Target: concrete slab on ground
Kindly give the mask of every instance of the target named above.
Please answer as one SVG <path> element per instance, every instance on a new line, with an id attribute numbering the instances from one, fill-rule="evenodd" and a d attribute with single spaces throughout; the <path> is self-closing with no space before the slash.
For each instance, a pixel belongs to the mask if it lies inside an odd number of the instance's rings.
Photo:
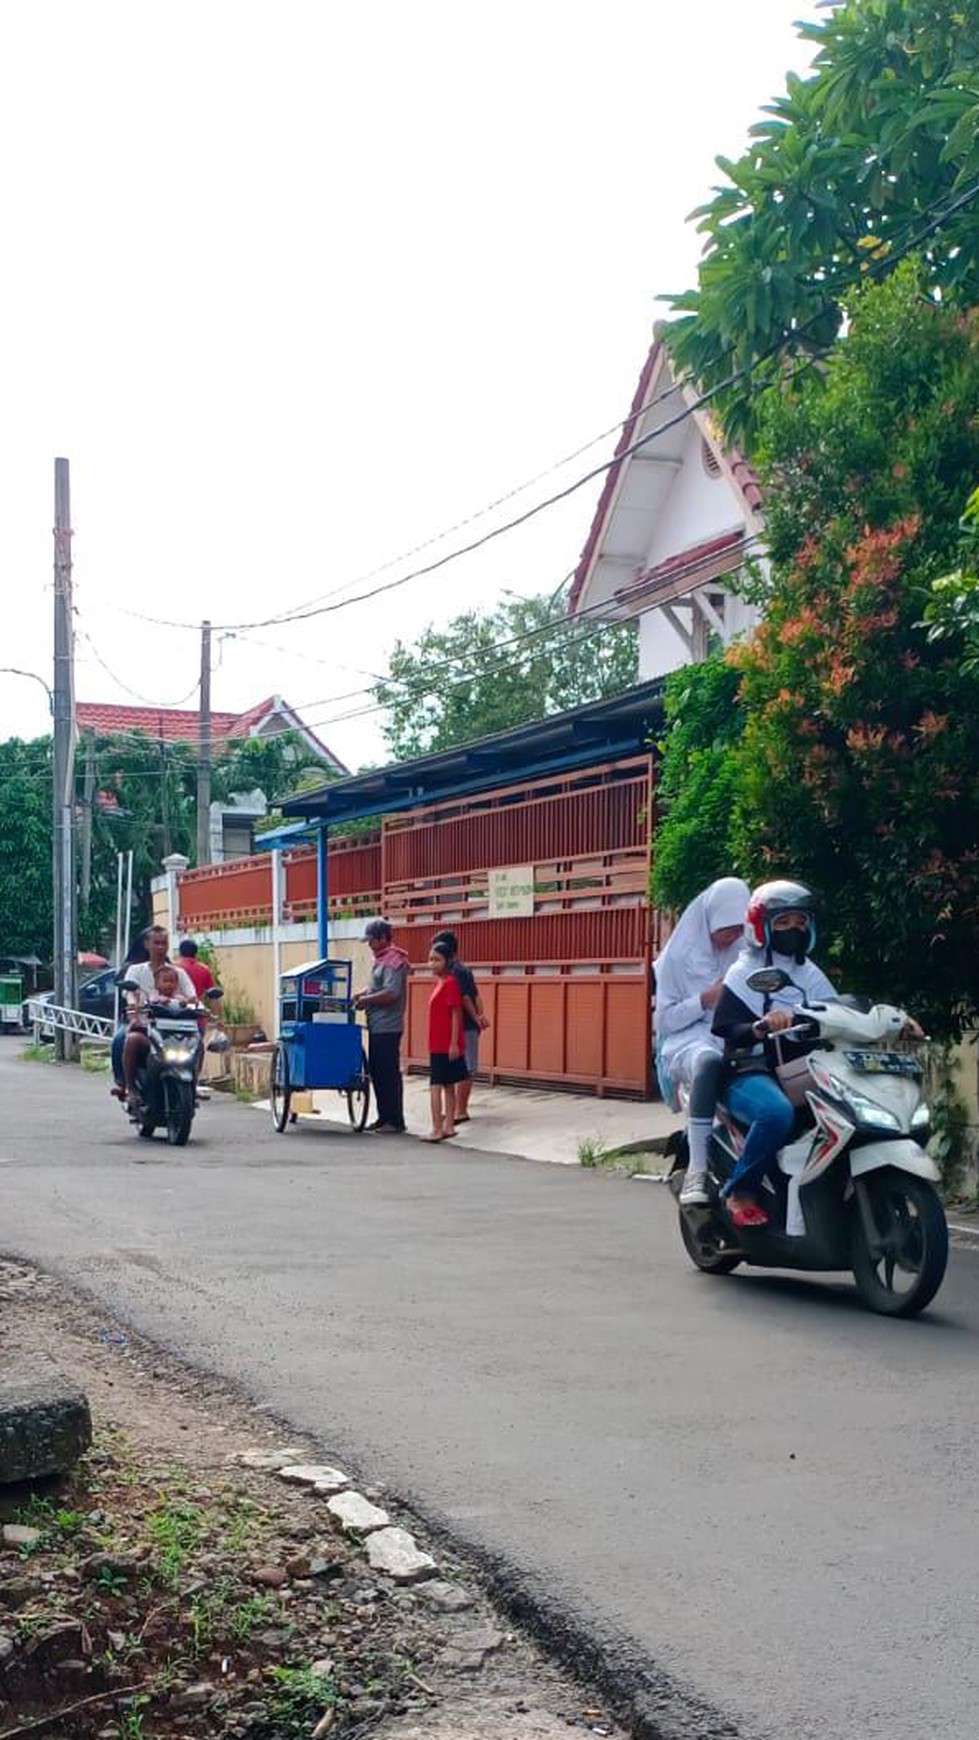
<path id="1" fill-rule="evenodd" d="M 580 1163 L 579 1145 L 586 1141 L 606 1151 L 667 1138 L 680 1122 L 661 1102 L 643 1103 L 527 1087 L 485 1086 L 477 1082 L 471 1098 L 471 1121 L 458 1129 L 457 1145 L 480 1152 L 514 1155 L 548 1163 L 575 1165 Z M 430 1127 L 427 1078 L 411 1076 L 405 1082 L 406 1119 L 411 1130 L 421 1134 Z"/>
<path id="2" fill-rule="evenodd" d="M 471 1098 L 471 1121 L 459 1127 L 455 1146 L 482 1153 L 503 1155 L 559 1165 L 580 1165 L 582 1143 L 606 1152 L 648 1143 L 661 1144 L 680 1124 L 680 1120 L 660 1102 L 636 1102 L 527 1087 L 487 1086 L 477 1082 Z M 430 1127 L 428 1078 L 414 1075 L 405 1078 L 405 1112 L 409 1133 L 422 1137 Z M 303 1115 L 343 1123 L 336 1093 L 312 1094 L 315 1112 Z M 268 1114 L 268 1101 L 259 1101 L 255 1108 Z M 647 1163 L 647 1171 L 656 1174 L 655 1157 Z"/>

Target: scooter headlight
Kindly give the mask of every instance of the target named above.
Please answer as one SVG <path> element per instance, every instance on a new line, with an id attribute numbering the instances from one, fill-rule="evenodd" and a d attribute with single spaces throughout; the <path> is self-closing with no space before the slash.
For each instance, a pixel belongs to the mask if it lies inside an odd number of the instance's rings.
<path id="1" fill-rule="evenodd" d="M 178 1065 L 189 1065 L 195 1060 L 197 1049 L 197 1044 L 190 1045 L 184 1044 L 170 1043 L 164 1046 L 163 1055 L 166 1062 Z"/>
<path id="2" fill-rule="evenodd" d="M 854 1120 L 858 1126 L 901 1132 L 902 1124 L 896 1115 L 868 1097 L 854 1090 L 850 1084 L 842 1082 L 839 1078 L 829 1074 L 830 1087 L 853 1115 Z"/>
<path id="3" fill-rule="evenodd" d="M 930 1107 L 926 1102 L 922 1101 L 915 1110 L 911 1119 L 911 1130 L 918 1131 L 928 1128 L 931 1121 Z"/>

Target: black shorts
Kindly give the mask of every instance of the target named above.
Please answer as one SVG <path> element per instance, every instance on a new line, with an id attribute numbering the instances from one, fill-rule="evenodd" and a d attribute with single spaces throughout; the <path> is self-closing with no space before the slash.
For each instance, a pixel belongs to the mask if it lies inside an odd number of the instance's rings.
<path id="1" fill-rule="evenodd" d="M 430 1058 L 430 1085 L 435 1086 L 450 1086 L 466 1079 L 468 1074 L 464 1055 L 452 1061 L 447 1053 L 431 1053 Z"/>

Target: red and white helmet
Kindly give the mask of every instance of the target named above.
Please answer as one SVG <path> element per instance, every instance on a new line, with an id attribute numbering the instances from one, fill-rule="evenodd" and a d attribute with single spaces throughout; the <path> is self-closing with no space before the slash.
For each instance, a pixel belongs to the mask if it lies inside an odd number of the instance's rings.
<path id="1" fill-rule="evenodd" d="M 771 947 L 772 920 L 779 915 L 790 912 L 801 912 L 807 917 L 809 929 L 808 952 L 814 947 L 816 935 L 816 903 L 812 892 L 803 884 L 785 879 L 779 879 L 762 884 L 752 891 L 746 916 L 745 939 L 749 946 L 763 949 Z"/>

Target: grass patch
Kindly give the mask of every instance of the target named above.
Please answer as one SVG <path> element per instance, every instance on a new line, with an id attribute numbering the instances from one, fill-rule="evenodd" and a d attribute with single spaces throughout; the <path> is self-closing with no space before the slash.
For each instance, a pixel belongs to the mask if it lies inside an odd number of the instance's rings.
<path id="1" fill-rule="evenodd" d="M 590 1137 L 581 1137 L 577 1145 L 577 1153 L 579 1164 L 583 1167 L 589 1169 L 596 1169 L 607 1164 L 611 1156 L 612 1151 L 606 1149 L 598 1138 Z"/>
<path id="2" fill-rule="evenodd" d="M 270 1711 L 282 1740 L 298 1740 L 301 1735 L 304 1740 L 327 1710 L 335 1708 L 338 1701 L 337 1691 L 332 1678 L 314 1671 L 307 1665 L 297 1667 L 277 1666 L 271 1671 L 275 1691 L 269 1702 Z"/>
<path id="3" fill-rule="evenodd" d="M 90 1047 L 84 1047 L 80 1049 L 79 1059 L 82 1070 L 87 1073 L 106 1074 L 110 1068 L 110 1059 L 108 1051 Z"/>
<path id="4" fill-rule="evenodd" d="M 37 1043 L 31 1042 L 24 1047 L 21 1053 L 22 1059 L 26 1061 L 51 1062 L 54 1058 L 54 1048 L 53 1043 Z"/>

